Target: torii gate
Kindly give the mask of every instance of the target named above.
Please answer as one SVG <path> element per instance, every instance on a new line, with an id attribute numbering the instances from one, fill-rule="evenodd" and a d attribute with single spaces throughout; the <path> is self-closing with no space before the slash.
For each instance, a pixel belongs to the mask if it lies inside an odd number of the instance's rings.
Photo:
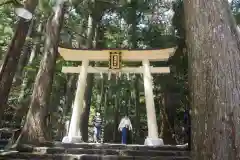
<path id="1" fill-rule="evenodd" d="M 67 61 L 82 61 L 82 66 L 76 67 L 62 67 L 62 72 L 67 73 L 79 73 L 78 85 L 75 97 L 75 103 L 73 104 L 73 108 L 68 135 L 63 138 L 63 142 L 71 143 L 76 142 L 81 142 L 81 135 L 79 134 L 80 118 L 82 111 L 84 101 L 84 97 L 87 75 L 89 73 L 126 73 L 136 73 L 143 74 L 144 84 L 145 99 L 146 103 L 146 107 L 148 126 L 148 136 L 145 141 L 145 145 L 158 146 L 163 144 L 163 140 L 158 137 L 158 129 L 156 117 L 154 99 L 152 79 L 151 73 L 170 73 L 169 67 L 154 67 L 150 66 L 150 61 L 167 61 L 172 54 L 174 53 L 175 49 L 171 48 L 159 50 L 84 50 L 74 49 L 58 48 L 58 50 L 63 59 Z M 135 62 L 139 61 L 142 62 L 142 67 L 125 67 L 121 68 L 121 61 L 130 61 Z M 89 66 L 89 61 L 109 61 L 109 67 L 95 67 Z"/>

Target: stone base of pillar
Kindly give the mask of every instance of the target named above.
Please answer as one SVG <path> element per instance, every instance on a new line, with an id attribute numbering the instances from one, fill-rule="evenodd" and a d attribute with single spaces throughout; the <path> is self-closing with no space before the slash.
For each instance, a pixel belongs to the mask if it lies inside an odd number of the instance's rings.
<path id="1" fill-rule="evenodd" d="M 63 143 L 82 143 L 83 141 L 82 142 L 82 137 L 81 136 L 71 137 L 65 136 L 62 140 Z"/>
<path id="2" fill-rule="evenodd" d="M 163 139 L 159 138 L 155 139 L 151 138 L 146 138 L 144 144 L 144 145 L 149 146 L 160 146 L 164 145 Z"/>

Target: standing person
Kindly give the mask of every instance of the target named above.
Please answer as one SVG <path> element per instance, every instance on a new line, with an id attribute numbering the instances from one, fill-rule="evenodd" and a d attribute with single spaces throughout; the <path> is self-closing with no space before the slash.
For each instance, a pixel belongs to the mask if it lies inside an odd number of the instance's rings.
<path id="1" fill-rule="evenodd" d="M 127 144 L 127 138 L 128 134 L 127 136 L 128 130 L 132 130 L 132 125 L 130 120 L 127 115 L 125 116 L 121 119 L 118 129 L 118 130 L 122 132 L 122 144 Z"/>
<path id="2" fill-rule="evenodd" d="M 94 128 L 94 142 L 97 143 L 99 142 L 100 138 L 100 134 L 101 130 L 102 120 L 100 116 L 100 114 L 101 113 L 97 112 L 96 115 L 93 120 Z"/>

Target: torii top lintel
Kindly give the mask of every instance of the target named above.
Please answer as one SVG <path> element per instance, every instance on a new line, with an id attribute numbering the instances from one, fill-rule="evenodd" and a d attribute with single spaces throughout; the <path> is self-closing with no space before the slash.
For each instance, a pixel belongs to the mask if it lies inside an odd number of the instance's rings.
<path id="1" fill-rule="evenodd" d="M 111 51 L 115 51 L 119 52 L 119 50 L 122 54 L 122 61 L 139 61 L 146 60 L 146 59 L 150 61 L 166 61 L 174 54 L 175 50 L 175 48 L 171 48 L 155 50 L 120 50 L 122 49 L 116 50 L 88 50 L 70 49 L 58 47 L 58 51 L 63 59 L 67 61 L 81 61 L 85 60 L 96 61 L 109 61 L 109 54 Z"/>

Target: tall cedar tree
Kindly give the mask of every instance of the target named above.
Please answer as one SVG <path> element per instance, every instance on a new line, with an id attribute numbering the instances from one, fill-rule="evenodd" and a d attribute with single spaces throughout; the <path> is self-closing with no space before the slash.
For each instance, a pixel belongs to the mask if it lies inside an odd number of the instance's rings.
<path id="1" fill-rule="evenodd" d="M 186 23 L 186 34 L 189 57 L 189 73 L 191 96 L 192 118 L 192 140 L 193 160 L 206 160 L 210 159 L 215 160 L 240 160 L 240 127 L 239 123 L 240 109 L 240 39 L 237 33 L 236 24 L 230 10 L 227 0 L 185 0 L 184 3 Z"/>
<path id="2" fill-rule="evenodd" d="M 48 114 L 48 105 L 52 88 L 53 78 L 54 73 L 56 64 L 56 60 L 58 56 L 58 48 L 59 36 L 64 17 L 64 12 L 65 6 L 63 2 L 61 4 L 57 4 L 55 11 L 49 18 L 46 27 L 46 36 L 44 52 L 43 58 L 40 64 L 40 68 L 36 77 L 34 86 L 33 93 L 29 109 L 23 129 L 18 139 L 17 143 L 25 143 L 38 144 L 50 140 L 50 136 L 47 131 L 47 126 L 46 121 Z"/>
<path id="3" fill-rule="evenodd" d="M 15 32 L 12 40 L 5 57 L 0 73 L 0 98 L 1 96 L 0 105 L 0 110 L 3 111 L 6 105 L 13 80 L 17 68 L 21 53 L 22 48 L 23 48 L 28 31 L 31 21 L 26 21 L 25 19 L 21 18 L 20 19 L 16 28 L 17 28 Z M 26 0 L 24 3 L 24 8 L 25 8 L 32 13 L 33 13 L 35 9 L 38 4 L 38 0 Z M 0 112 L 0 120 L 1 118 L 1 114 L 5 113 L 4 112 Z"/>

